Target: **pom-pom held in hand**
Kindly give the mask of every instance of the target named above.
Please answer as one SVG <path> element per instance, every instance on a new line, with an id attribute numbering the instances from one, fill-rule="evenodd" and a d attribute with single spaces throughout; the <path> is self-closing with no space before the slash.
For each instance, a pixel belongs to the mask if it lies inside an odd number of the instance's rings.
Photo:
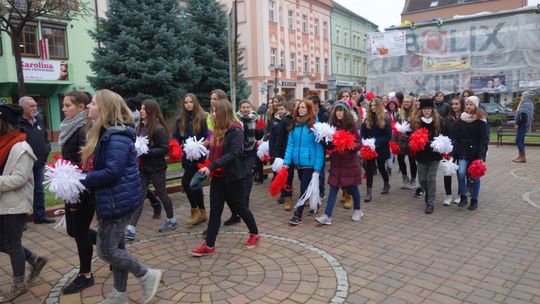
<path id="1" fill-rule="evenodd" d="M 137 157 L 138 157 L 144 154 L 147 154 L 149 150 L 148 145 L 149 144 L 148 137 L 146 136 L 137 136 L 136 139 L 135 144 L 135 148 L 137 152 Z"/>
<path id="2" fill-rule="evenodd" d="M 320 142 L 324 140 L 327 144 L 332 142 L 332 137 L 336 131 L 336 127 L 332 126 L 327 123 L 318 122 L 316 123 L 315 123 L 311 129 L 314 133 L 316 138 L 316 142 Z"/>
<path id="3" fill-rule="evenodd" d="M 198 141 L 196 137 L 190 137 L 185 141 L 184 145 L 184 149 L 183 149 L 187 159 L 191 161 L 198 160 L 203 157 L 204 157 L 208 154 L 208 150 L 204 145 L 203 140 L 204 142 L 204 138 L 199 139 Z"/>
<path id="4" fill-rule="evenodd" d="M 372 91 L 368 91 L 365 96 L 365 99 L 370 100 L 371 100 L 375 99 L 375 95 Z"/>
<path id="5" fill-rule="evenodd" d="M 278 157 L 274 159 L 274 161 L 272 165 L 272 171 L 275 172 L 279 172 L 283 166 L 284 160 L 281 158 Z"/>
<path id="6" fill-rule="evenodd" d="M 444 176 L 451 176 L 456 174 L 459 167 L 458 165 L 451 161 L 447 159 L 443 159 L 439 164 L 439 166 L 442 171 Z"/>
<path id="7" fill-rule="evenodd" d="M 442 135 L 438 135 L 440 136 L 435 137 L 430 146 L 433 150 L 434 151 L 443 154 L 447 154 L 452 152 L 453 150 L 453 146 L 451 141 L 449 137 Z"/>
<path id="8" fill-rule="evenodd" d="M 378 153 L 373 149 L 370 147 L 366 145 L 363 145 L 360 150 L 360 154 L 362 159 L 366 160 L 370 160 L 374 159 L 378 157 Z"/>
<path id="9" fill-rule="evenodd" d="M 260 141 L 257 150 L 257 155 L 261 161 L 268 161 L 269 159 L 269 142 L 267 141 Z"/>
<path id="10" fill-rule="evenodd" d="M 177 140 L 173 139 L 170 139 L 169 142 L 169 155 L 168 155 L 171 161 L 176 162 L 182 159 L 184 155 L 184 153 L 182 149 Z"/>
<path id="11" fill-rule="evenodd" d="M 334 146 L 334 150 L 337 152 L 343 152 L 354 149 L 356 147 L 355 140 L 355 136 L 351 133 L 347 131 L 343 130 L 337 130 L 334 134 L 332 138 L 332 141 Z"/>
<path id="12" fill-rule="evenodd" d="M 406 121 L 401 122 L 403 123 L 397 122 L 395 123 L 394 127 L 397 132 L 403 135 L 404 135 L 409 132 L 411 132 L 410 124 Z"/>
<path id="13" fill-rule="evenodd" d="M 474 160 L 469 166 L 467 170 L 468 175 L 473 179 L 477 179 L 481 177 L 486 174 L 487 169 L 485 165 L 482 161 L 482 160 L 477 159 L 479 160 Z"/>
<path id="14" fill-rule="evenodd" d="M 312 177 L 307 189 L 304 193 L 300 198 L 294 207 L 294 210 L 300 206 L 304 205 L 307 200 L 310 199 L 310 210 L 317 210 L 318 206 L 320 204 L 320 200 L 319 177 L 319 172 L 313 172 Z"/>
<path id="15" fill-rule="evenodd" d="M 400 150 L 400 149 L 399 145 L 394 141 L 392 139 L 389 143 L 390 149 L 392 154 L 396 155 L 399 154 Z"/>
<path id="16" fill-rule="evenodd" d="M 264 120 L 260 119 L 257 121 L 256 128 L 257 129 L 264 129 L 266 126 L 266 122 L 265 124 Z"/>
<path id="17" fill-rule="evenodd" d="M 49 191 L 55 194 L 55 198 L 64 200 L 68 204 L 74 204 L 79 202 L 79 195 L 85 188 L 80 181 L 81 180 L 85 179 L 85 176 L 77 166 L 66 160 L 62 159 L 58 159 L 55 163 L 50 163 L 45 166 L 45 178 L 44 185 L 48 187 Z"/>
<path id="18" fill-rule="evenodd" d="M 425 149 L 427 143 L 429 142 L 428 133 L 429 132 L 427 128 L 420 128 L 411 134 L 408 145 L 411 153 L 414 154 Z"/>
<path id="19" fill-rule="evenodd" d="M 286 187 L 286 183 L 288 178 L 288 169 L 284 167 L 282 167 L 275 177 L 273 181 L 271 183 L 269 187 L 269 191 L 272 197 L 273 196 L 274 197 L 278 195 L 281 191 L 283 189 Z"/>

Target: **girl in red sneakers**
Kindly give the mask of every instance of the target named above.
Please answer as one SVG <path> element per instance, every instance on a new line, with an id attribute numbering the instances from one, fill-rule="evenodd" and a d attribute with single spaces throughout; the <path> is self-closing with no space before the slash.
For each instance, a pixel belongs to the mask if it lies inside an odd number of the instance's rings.
<path id="1" fill-rule="evenodd" d="M 255 247 L 260 238 L 254 216 L 248 208 L 243 204 L 243 196 L 246 178 L 248 173 L 242 160 L 243 138 L 242 124 L 234 119 L 231 105 L 228 100 L 221 99 L 213 103 L 211 113 L 214 126 L 214 132 L 210 142 L 210 163 L 208 167 L 200 168 L 199 173 L 209 176 L 212 171 L 210 190 L 210 213 L 206 241 L 196 249 L 191 251 L 193 256 L 202 256 L 214 253 L 215 240 L 219 231 L 223 209 L 226 201 L 233 214 L 238 214 L 248 228 L 250 234 L 245 246 L 249 248 Z"/>

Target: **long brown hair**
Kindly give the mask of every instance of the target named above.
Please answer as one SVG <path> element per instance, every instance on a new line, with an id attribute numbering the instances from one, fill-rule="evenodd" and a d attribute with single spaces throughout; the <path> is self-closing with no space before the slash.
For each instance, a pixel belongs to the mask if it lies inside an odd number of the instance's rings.
<path id="1" fill-rule="evenodd" d="M 459 119 L 459 115 L 464 112 L 465 107 L 465 103 L 463 98 L 459 96 L 454 96 L 451 101 L 449 114 L 447 116 L 445 119 L 446 122 L 450 122 L 457 118 L 457 119 Z M 454 100 L 458 100 L 460 103 L 460 109 L 459 113 L 455 112 L 452 107 L 452 103 Z M 457 117 L 456 116 L 457 113 Z"/>
<path id="2" fill-rule="evenodd" d="M 341 121 L 341 125 L 340 127 L 345 130 L 350 131 L 354 130 L 355 125 L 355 121 L 354 118 L 349 110 L 344 109 L 343 107 L 339 106 L 338 107 L 334 106 L 330 115 L 329 120 L 330 124 L 334 126 L 336 126 L 336 124 L 339 120 L 336 115 L 336 112 L 339 110 L 343 111 L 344 115 L 342 120 Z"/>
<path id="3" fill-rule="evenodd" d="M 146 113 L 146 118 L 144 121 L 145 126 L 146 124 L 148 140 L 150 144 L 153 144 L 153 135 L 159 123 L 165 130 L 168 138 L 170 137 L 170 133 L 169 129 L 166 124 L 164 117 L 160 109 L 158 102 L 152 99 L 147 99 L 142 101 L 141 110 L 143 106 Z M 137 134 L 140 134 L 142 128 L 143 122 L 138 124 L 136 130 Z"/>
<path id="4" fill-rule="evenodd" d="M 180 136 L 185 137 L 186 127 L 188 123 L 188 114 L 186 109 L 185 111 L 185 100 L 188 96 L 190 98 L 193 104 L 193 115 L 192 119 L 193 131 L 194 134 L 198 134 L 201 130 L 201 123 L 206 117 L 207 113 L 203 109 L 200 104 L 195 94 L 191 93 L 187 93 L 181 100 L 180 111 L 179 117 L 180 117 L 179 125 L 177 126 L 179 131 Z"/>
<path id="5" fill-rule="evenodd" d="M 386 116 L 384 111 L 384 107 L 382 103 L 380 98 L 376 98 L 376 99 L 369 101 L 367 111 L 367 116 L 365 120 L 366 126 L 371 129 L 374 124 L 376 124 L 378 128 L 383 129 L 385 129 L 386 123 Z M 372 102 L 376 105 L 376 113 L 372 112 L 371 107 Z"/>
<path id="6" fill-rule="evenodd" d="M 441 129 L 442 127 L 441 122 L 441 118 L 438 112 L 435 108 L 430 108 L 432 109 L 431 116 L 433 120 L 434 134 L 435 136 L 440 134 Z M 420 110 L 416 111 L 414 119 L 411 125 L 412 130 L 416 130 L 422 127 L 422 124 L 421 117 L 423 117 L 422 109 L 418 109 Z"/>
<path id="7" fill-rule="evenodd" d="M 312 102 L 306 99 L 297 104 L 293 113 L 291 123 L 288 128 L 290 132 L 294 127 L 298 117 L 299 117 L 298 113 L 298 109 L 300 105 L 300 104 L 304 103 L 306 107 L 307 111 L 306 117 L 307 116 L 308 117 L 306 123 L 307 127 L 310 129 L 312 128 L 315 122 L 315 119 L 316 115 L 314 110 L 314 106 Z"/>
<path id="8" fill-rule="evenodd" d="M 232 105 L 228 100 L 224 99 L 218 99 L 211 107 L 211 111 L 215 111 L 215 119 L 213 119 L 214 125 L 214 132 L 210 142 L 214 146 L 223 140 L 226 132 L 234 121 L 233 116 Z"/>

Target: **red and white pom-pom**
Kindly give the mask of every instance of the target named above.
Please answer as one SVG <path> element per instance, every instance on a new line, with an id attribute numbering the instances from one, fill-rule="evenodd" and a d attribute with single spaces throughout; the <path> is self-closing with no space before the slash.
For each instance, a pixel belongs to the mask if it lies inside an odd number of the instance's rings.
<path id="1" fill-rule="evenodd" d="M 444 176 L 451 176 L 456 174 L 459 167 L 458 165 L 450 160 L 446 159 L 444 159 L 439 163 L 439 167 L 442 171 Z"/>
<path id="2" fill-rule="evenodd" d="M 452 152 L 453 150 L 453 146 L 451 141 L 449 137 L 442 135 L 441 135 L 434 137 L 434 139 L 430 145 L 433 150 L 434 151 L 443 154 L 447 154 Z"/>
<path id="3" fill-rule="evenodd" d="M 281 158 L 277 157 L 274 160 L 273 164 L 272 162 L 272 171 L 275 172 L 279 172 L 283 166 L 284 160 Z"/>
<path id="4" fill-rule="evenodd" d="M 283 189 L 287 186 L 286 185 L 288 177 L 288 168 L 284 167 L 282 167 L 275 177 L 271 183 L 269 187 L 269 191 L 272 197 L 273 196 L 274 197 L 278 195 L 281 191 Z"/>
<path id="5" fill-rule="evenodd" d="M 412 133 L 409 139 L 409 144 L 408 142 L 410 152 L 413 154 L 418 153 L 416 152 L 423 151 L 426 147 L 426 145 L 429 141 L 428 134 L 429 132 L 427 128 L 420 128 Z"/>
<path id="6" fill-rule="evenodd" d="M 319 172 L 313 172 L 311 180 L 306 190 L 295 205 L 294 209 L 298 208 L 299 206 L 303 206 L 308 199 L 310 200 L 310 210 L 317 210 L 318 206 L 320 204 L 320 200 L 319 177 Z"/>
<path id="7" fill-rule="evenodd" d="M 482 160 L 477 159 L 477 160 L 472 161 L 467 170 L 468 175 L 473 179 L 477 179 L 481 177 L 486 174 L 487 169 L 485 165 Z"/>
<path id="8" fill-rule="evenodd" d="M 411 128 L 409 123 L 406 121 L 402 121 L 404 122 L 396 122 L 395 125 L 395 130 L 403 135 L 408 134 L 406 133 L 411 132 Z"/>
<path id="9" fill-rule="evenodd" d="M 204 138 L 199 139 L 198 141 L 196 137 L 190 137 L 185 141 L 183 149 L 187 159 L 191 161 L 198 160 L 203 157 L 204 157 L 208 154 L 208 150 L 204 144 Z"/>
<path id="10" fill-rule="evenodd" d="M 68 204 L 74 204 L 79 202 L 79 195 L 85 188 L 80 181 L 81 180 L 85 179 L 85 174 L 83 174 L 79 167 L 68 161 L 63 159 L 59 159 L 54 163 L 50 163 L 45 166 L 45 178 L 44 185 L 48 188 L 50 192 L 54 193 L 56 199 L 62 199 Z"/>
<path id="11" fill-rule="evenodd" d="M 395 142 L 396 141 L 390 140 L 389 144 L 391 153 L 395 155 L 399 154 L 400 150 L 400 149 L 399 145 Z"/>
<path id="12" fill-rule="evenodd" d="M 369 138 L 367 139 L 363 139 L 362 142 L 362 146 L 360 150 L 360 155 L 362 159 L 366 160 L 370 160 L 374 159 L 378 157 L 378 153 L 376 152 L 375 139 L 376 138 Z"/>
<path id="13" fill-rule="evenodd" d="M 138 157 L 144 154 L 147 154 L 149 150 L 148 145 L 149 144 L 148 137 L 146 136 L 137 136 L 136 139 L 135 144 L 135 148 L 137 152 L 137 157 Z"/>
<path id="14" fill-rule="evenodd" d="M 356 146 L 355 139 L 356 141 L 355 135 L 350 132 L 343 130 L 337 130 L 334 134 L 332 138 L 332 141 L 334 146 L 334 150 L 338 152 L 343 152 L 354 149 Z"/>
<path id="15" fill-rule="evenodd" d="M 315 134 L 316 142 L 320 142 L 324 140 L 324 142 L 328 144 L 332 142 L 332 137 L 336 131 L 336 127 L 332 126 L 327 123 L 326 123 L 319 122 L 315 123 L 311 129 L 314 133 Z"/>
<path id="16" fill-rule="evenodd" d="M 269 158 L 269 142 L 267 141 L 259 141 L 259 144 L 257 150 L 257 155 L 261 161 L 268 160 Z"/>

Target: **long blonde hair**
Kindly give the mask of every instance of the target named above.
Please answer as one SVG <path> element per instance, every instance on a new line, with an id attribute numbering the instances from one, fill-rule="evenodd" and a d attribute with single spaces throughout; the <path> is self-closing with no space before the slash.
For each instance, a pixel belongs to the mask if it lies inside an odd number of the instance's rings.
<path id="1" fill-rule="evenodd" d="M 98 141 L 99 141 L 100 135 L 102 129 L 108 129 L 115 126 L 119 126 L 124 127 L 129 125 L 133 125 L 134 121 L 133 114 L 121 96 L 110 90 L 104 89 L 96 91 L 95 100 L 99 110 L 99 117 L 95 120 L 86 137 L 87 142 L 85 146 L 82 147 L 81 152 L 82 158 L 84 163 L 93 154 Z"/>
<path id="2" fill-rule="evenodd" d="M 211 111 L 215 111 L 216 115 L 214 121 L 214 130 L 213 135 L 211 139 L 211 145 L 216 146 L 224 137 L 226 132 L 230 127 L 234 120 L 233 116 L 232 107 L 231 103 L 225 99 L 218 99 L 211 107 Z"/>
<path id="3" fill-rule="evenodd" d="M 380 98 L 375 98 L 377 99 L 372 100 L 368 103 L 367 116 L 365 121 L 366 125 L 370 130 L 375 123 L 376 123 L 377 127 L 381 129 L 385 129 L 386 123 L 386 117 L 382 103 Z M 374 114 L 371 109 L 371 104 L 375 103 L 376 107 L 376 111 Z"/>

